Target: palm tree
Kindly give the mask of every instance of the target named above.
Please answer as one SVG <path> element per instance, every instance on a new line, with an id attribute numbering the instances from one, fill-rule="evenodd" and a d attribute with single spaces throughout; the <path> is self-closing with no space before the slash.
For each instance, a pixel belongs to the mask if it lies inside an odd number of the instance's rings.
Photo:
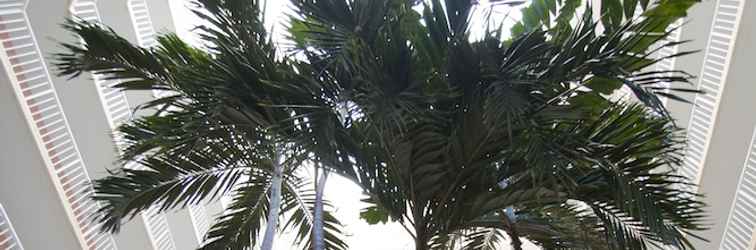
<path id="1" fill-rule="evenodd" d="M 370 221 L 398 220 L 415 239 L 417 249 L 456 247 L 491 250 L 505 237 L 519 250 L 522 236 L 546 248 L 644 249 L 648 245 L 692 246 L 687 238 L 702 228 L 702 205 L 697 194 L 686 191 L 688 181 L 674 172 L 681 160 L 681 137 L 657 96 L 677 97 L 658 84 L 673 81 L 687 82 L 690 76 L 681 71 L 657 72 L 648 69 L 657 62 L 649 45 L 674 46 L 676 42 L 664 42 L 669 24 L 689 7 L 693 0 L 658 1 L 652 9 L 645 0 L 602 6 L 610 15 L 602 15 L 603 32 L 598 32 L 590 10 L 572 22 L 581 1 L 538 0 L 525 10 L 526 18 L 512 29 L 513 38 L 503 38 L 503 28 L 487 26 L 481 39 L 471 39 L 473 1 L 339 0 L 295 0 L 289 38 L 304 59 L 278 55 L 261 23 L 259 3 L 253 0 L 199 0 L 197 14 L 211 25 L 198 27 L 207 48 L 195 50 L 173 35 L 162 35 L 155 49 L 138 48 L 111 31 L 94 24 L 74 22 L 65 26 L 84 40 L 86 46 L 64 45 L 69 52 L 57 55 L 60 74 L 75 77 L 87 70 L 122 82 L 118 87 L 126 91 L 163 90 L 174 93 L 138 107 L 155 113 L 129 122 L 119 129 L 127 146 L 122 161 L 140 161 L 147 170 L 121 169 L 95 183 L 95 198 L 105 203 L 99 218 L 107 231 L 118 231 L 121 222 L 156 204 L 164 211 L 210 200 L 226 192 L 235 195 L 229 213 L 219 218 L 208 235 L 205 249 L 247 249 L 256 244 L 265 221 L 268 225 L 263 239 L 272 239 L 278 214 L 288 219 L 285 228 L 295 228 L 304 247 L 344 249 L 336 219 L 322 210 L 322 187 L 328 172 L 344 176 L 361 185 L 374 205 L 362 213 Z M 305 179 L 293 174 L 308 164 L 321 173 L 314 192 Z M 630 88 L 641 104 L 628 103 L 607 97 L 622 85 Z M 627 14 L 639 2 L 646 16 L 637 19 Z"/>
<path id="2" fill-rule="evenodd" d="M 122 222 L 129 220 L 146 209 L 155 205 L 162 211 L 200 204 L 227 194 L 232 195 L 233 202 L 224 214 L 218 218 L 206 236 L 202 249 L 248 249 L 259 244 L 264 249 L 271 249 L 276 232 L 281 225 L 296 234 L 298 243 L 306 250 L 315 245 L 322 249 L 345 249 L 339 221 L 326 210 L 330 207 L 303 176 L 304 167 L 333 160 L 339 155 L 327 143 L 333 135 L 319 130 L 332 123 L 339 123 L 338 118 L 331 107 L 334 103 L 333 93 L 316 78 L 317 72 L 309 65 L 279 54 L 261 22 L 260 2 L 253 0 L 201 0 L 195 13 L 209 24 L 197 27 L 206 48 L 200 49 L 191 47 L 173 34 L 160 35 L 155 48 L 139 48 L 101 25 L 82 21 L 70 21 L 63 26 L 82 39 L 85 45 L 63 44 L 67 51 L 56 55 L 59 75 L 76 77 L 85 72 L 96 73 L 107 79 L 121 82 L 115 87 L 125 91 L 160 90 L 170 94 L 136 107 L 151 113 L 123 124 L 118 130 L 125 146 L 120 161 L 141 163 L 144 169 L 118 168 L 105 178 L 96 180 L 94 198 L 103 204 L 98 217 L 105 231 L 118 232 Z M 313 243 L 310 235 L 314 227 L 319 227 L 320 242 Z M 287 218 L 286 224 L 278 223 L 278 217 Z"/>
<path id="3" fill-rule="evenodd" d="M 470 19 L 478 1 L 460 0 L 398 1 L 320 0 L 296 0 L 290 31 L 296 50 L 320 71 L 320 78 L 332 78 L 350 115 L 343 128 L 350 136 L 337 143 L 340 152 L 346 152 L 357 170 L 343 173 L 360 184 L 374 205 L 361 213 L 370 222 L 393 220 L 402 224 L 415 241 L 417 250 L 450 248 L 493 249 L 506 234 L 514 249 L 522 249 L 521 236 L 547 249 L 645 249 L 650 246 L 693 247 L 689 239 L 702 229 L 703 205 L 698 194 L 689 192 L 690 181 L 676 174 L 682 158 L 682 136 L 673 123 L 658 96 L 681 100 L 662 83 L 687 82 L 692 76 L 680 71 L 654 71 L 649 67 L 666 58 L 654 58 L 654 51 L 680 43 L 666 40 L 672 22 L 678 18 L 696 1 L 612 1 L 604 1 L 602 18 L 597 23 L 589 5 L 581 16 L 575 14 L 582 1 L 536 1 L 524 10 L 524 20 L 513 27 L 512 38 L 502 38 L 503 28 L 484 25 L 482 39 L 473 39 L 470 34 L 477 20 Z M 630 89 L 637 102 L 610 97 L 623 85 Z M 642 16 L 635 17 L 635 4 L 641 4 Z M 490 1 L 494 4 L 506 4 L 512 1 Z"/>

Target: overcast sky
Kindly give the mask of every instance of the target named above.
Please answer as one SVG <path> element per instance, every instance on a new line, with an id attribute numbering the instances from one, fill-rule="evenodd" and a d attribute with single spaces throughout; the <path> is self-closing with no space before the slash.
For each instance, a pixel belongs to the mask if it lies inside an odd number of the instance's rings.
<path id="1" fill-rule="evenodd" d="M 346 240 L 351 249 L 366 250 L 410 250 L 415 248 L 410 236 L 397 223 L 391 223 L 384 225 L 370 225 L 359 219 L 359 211 L 366 206 L 360 200 L 364 197 L 358 186 L 343 178 L 331 175 L 327 183 L 325 195 L 337 208 L 336 215 L 345 225 L 344 231 L 348 234 Z M 178 35 L 185 40 L 196 45 L 198 40 L 190 31 L 199 21 L 187 8 L 187 0 L 170 0 L 174 19 Z M 288 9 L 288 0 L 269 0 L 265 18 L 269 28 L 273 27 L 273 31 L 279 32 L 284 12 Z M 505 26 L 511 25 L 512 21 L 519 19 L 519 11 L 509 11 L 509 9 L 499 9 L 494 14 L 500 17 L 507 16 Z M 286 250 L 292 249 L 291 244 L 291 237 L 287 235 L 282 235 L 275 245 L 275 249 Z M 508 249 L 507 245 L 501 249 Z"/>

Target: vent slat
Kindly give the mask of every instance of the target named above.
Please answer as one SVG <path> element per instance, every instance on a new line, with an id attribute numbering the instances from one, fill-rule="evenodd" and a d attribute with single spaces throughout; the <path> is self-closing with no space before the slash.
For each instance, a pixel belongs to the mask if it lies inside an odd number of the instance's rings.
<path id="1" fill-rule="evenodd" d="M 204 207 L 200 205 L 195 205 L 193 206 L 189 206 L 189 211 L 191 220 L 194 227 L 196 236 L 200 244 L 204 243 L 203 240 L 210 228 L 210 220 Z"/>
<path id="2" fill-rule="evenodd" d="M 734 200 L 728 215 L 723 239 L 719 248 L 725 248 L 725 246 L 732 246 L 732 249 L 747 249 L 752 246 L 754 240 L 753 236 L 756 231 L 756 183 L 754 182 L 756 179 L 756 127 L 753 134 L 748 150 L 742 172 L 739 178 L 735 194 Z"/>
<path id="3" fill-rule="evenodd" d="M 93 74 L 93 79 L 99 95 L 100 101 L 111 129 L 113 130 L 124 121 L 128 118 L 130 109 L 125 94 L 111 87 L 119 83 L 113 80 L 107 80 L 107 75 Z M 153 246 L 160 250 L 171 250 L 175 249 L 172 237 L 157 237 L 163 235 L 170 235 L 165 216 L 161 214 L 152 214 L 147 211 L 142 213 L 141 217 L 146 220 L 148 218 L 156 222 L 161 222 L 164 224 L 156 223 L 145 223 L 147 231 Z M 95 0 L 74 0 L 70 9 L 72 14 L 76 16 L 97 22 L 101 20 L 97 8 Z M 135 15 L 134 10 L 136 8 L 139 16 L 146 16 L 146 19 L 140 23 L 133 23 L 134 27 L 141 27 L 138 25 L 149 25 L 148 29 L 137 30 L 137 34 L 145 34 L 152 31 L 152 25 L 146 5 L 146 1 L 135 1 L 129 0 L 128 7 L 133 19 Z M 94 238 L 89 241 L 97 248 L 105 248 L 113 246 L 112 242 L 98 238 Z M 139 46 L 144 46 L 144 39 L 150 39 L 145 42 L 150 42 L 154 41 L 154 35 L 150 37 L 140 37 Z"/>
<path id="4" fill-rule="evenodd" d="M 696 160 L 685 160 L 680 172 L 697 184 L 708 151 L 711 134 L 715 123 L 722 92 L 725 86 L 726 75 L 728 70 L 736 37 L 735 31 L 738 27 L 740 22 L 739 16 L 742 11 L 744 0 L 731 1 L 727 0 L 719 0 L 715 12 L 705 56 L 698 88 L 704 92 L 696 94 L 688 126 L 688 145 L 697 144 L 696 150 L 687 149 L 685 158 L 695 158 Z M 694 192 L 698 187 L 693 187 Z"/>
<path id="5" fill-rule="evenodd" d="M 98 249 L 84 240 L 89 236 L 83 229 L 87 227 L 95 227 L 93 221 L 89 220 L 91 213 L 85 215 L 75 213 L 76 201 L 84 190 L 88 190 L 89 179 L 82 163 L 80 153 L 74 143 L 70 129 L 46 67 L 41 53 L 25 12 L 26 1 L 0 1 L 0 49 L 4 52 L 3 63 L 10 75 L 13 86 L 29 125 L 41 151 L 42 157 L 50 172 L 54 174 L 52 178 L 74 227 L 82 247 L 90 249 Z M 60 176 L 60 169 L 76 174 L 70 176 L 66 175 Z M 15 244 L 15 249 L 19 249 L 20 244 Z M 108 234 L 107 239 L 112 240 Z"/>
<path id="6" fill-rule="evenodd" d="M 146 225 L 149 225 L 147 229 L 154 246 L 157 249 L 163 250 L 176 249 L 170 229 L 169 229 L 165 215 L 158 213 L 158 206 L 154 206 L 143 212 L 142 217 Z"/>
<path id="7" fill-rule="evenodd" d="M 12 225 L 12 223 L 3 206 L 0 203 L 0 249 L 4 249 L 13 250 L 17 249 L 19 250 L 23 250 L 23 247 Z"/>

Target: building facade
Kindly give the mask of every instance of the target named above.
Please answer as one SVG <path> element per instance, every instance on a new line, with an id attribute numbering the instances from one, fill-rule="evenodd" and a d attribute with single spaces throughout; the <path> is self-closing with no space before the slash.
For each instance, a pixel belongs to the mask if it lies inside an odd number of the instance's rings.
<path id="1" fill-rule="evenodd" d="M 756 2 L 745 0 L 704 1 L 693 7 L 681 29 L 679 39 L 692 41 L 680 46 L 679 51 L 699 50 L 701 52 L 676 59 L 672 67 L 696 75 L 695 87 L 703 93 L 684 95 L 693 105 L 669 100 L 666 104 L 679 126 L 685 129 L 688 140 L 684 164 L 679 172 L 699 185 L 696 190 L 704 195 L 710 216 L 706 221 L 710 228 L 700 234 L 709 242 L 693 240 L 698 249 L 713 249 L 746 250 L 756 249 L 756 145 L 754 139 L 756 135 L 756 85 L 750 73 L 755 69 L 756 51 L 753 47 L 756 43 L 756 16 Z M 679 85 L 674 87 L 691 87 Z"/>
<path id="2" fill-rule="evenodd" d="M 670 27 L 667 41 L 686 41 L 681 44 L 659 50 L 655 55 L 659 58 L 685 52 L 698 51 L 692 54 L 660 60 L 652 70 L 680 70 L 693 75 L 692 85 L 681 83 L 668 83 L 667 87 L 699 90 L 699 93 L 674 92 L 690 103 L 662 98 L 677 126 L 685 132 L 687 140 L 683 164 L 677 170 L 679 175 L 689 178 L 697 186 L 684 188 L 704 195 L 703 201 L 707 203 L 708 218 L 703 222 L 708 228 L 689 238 L 696 249 L 745 250 L 756 250 L 756 112 L 756 82 L 749 71 L 756 70 L 756 25 L 756 18 L 752 14 L 756 13 L 756 1 L 742 0 L 704 0 L 693 6 L 688 12 L 688 16 L 677 21 Z M 632 98 L 632 91 L 625 87 L 615 94 L 617 98 Z M 596 13 L 600 13 L 602 0 L 590 0 Z"/>
<path id="3" fill-rule="evenodd" d="M 87 198 L 91 193 L 91 180 L 104 177 L 109 169 L 116 167 L 114 161 L 119 153 L 119 145 L 114 144 L 112 129 L 131 117 L 134 106 L 153 98 L 153 93 L 121 93 L 111 88 L 112 83 L 95 74 L 70 80 L 55 76 L 51 55 L 61 51 L 60 42 L 76 42 L 76 38 L 61 28 L 61 24 L 67 18 L 75 17 L 103 23 L 134 43 L 146 47 L 154 46 L 156 33 L 175 31 L 168 0 L 0 0 L 0 76 L 0 112 L 7 117 L 0 123 L 0 152 L 0 249 L 196 249 L 208 228 L 213 214 L 219 212 L 218 206 L 196 206 L 182 211 L 158 214 L 150 210 L 125 225 L 119 235 L 101 234 L 98 226 L 90 217 L 100 206 Z"/>

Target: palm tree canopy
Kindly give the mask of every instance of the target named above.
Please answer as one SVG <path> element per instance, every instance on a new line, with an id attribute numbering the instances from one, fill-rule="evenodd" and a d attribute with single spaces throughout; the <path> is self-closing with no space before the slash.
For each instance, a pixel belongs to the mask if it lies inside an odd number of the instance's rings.
<path id="1" fill-rule="evenodd" d="M 668 82 L 688 82 L 691 76 L 681 71 L 653 71 L 656 50 L 682 43 L 666 40 L 673 21 L 684 15 L 694 0 L 628 1 L 604 1 L 600 18 L 577 0 L 536 0 L 523 10 L 524 17 L 505 38 L 503 27 L 491 27 L 470 14 L 482 7 L 470 0 L 292 0 L 294 10 L 289 27 L 293 56 L 281 56 L 263 27 L 258 0 L 197 0 L 197 15 L 210 24 L 198 27 L 205 47 L 197 50 L 170 34 L 161 36 L 156 48 L 140 48 L 99 25 L 71 21 L 65 27 L 83 39 L 85 45 L 65 44 L 68 52 L 56 55 L 61 75 L 75 76 L 90 71 L 121 82 L 117 87 L 127 91 L 162 90 L 171 94 L 138 107 L 156 113 L 130 121 L 119 128 L 125 145 L 122 161 L 140 161 L 145 169 L 124 168 L 95 183 L 95 198 L 105 203 L 99 215 L 106 231 L 119 231 L 120 223 L 157 204 L 162 211 L 202 202 L 235 190 L 231 212 L 221 217 L 208 235 L 207 248 L 247 249 L 254 245 L 268 209 L 267 184 L 272 171 L 271 151 L 285 147 L 287 172 L 292 173 L 306 162 L 313 162 L 359 183 L 373 205 L 362 215 L 373 221 L 399 220 L 415 238 L 417 249 L 450 247 L 459 239 L 466 249 L 491 249 L 505 236 L 518 248 L 521 236 L 549 249 L 644 249 L 654 244 L 691 248 L 690 237 L 703 228 L 703 205 L 698 194 L 687 191 L 690 181 L 675 174 L 682 157 L 682 139 L 659 97 L 681 100 L 673 92 L 692 90 L 663 88 Z M 292 214 L 287 227 L 296 228 L 301 242 L 310 240 L 312 195 L 301 187 L 307 182 L 290 174 L 284 184 L 284 210 Z M 338 221 L 327 214 L 328 249 L 343 249 Z M 610 97 L 622 86 L 629 88 L 639 104 Z M 473 25 L 485 25 L 482 38 L 471 38 Z M 636 18 L 635 5 L 644 13 Z M 500 0 L 492 4 L 515 4 Z"/>
<path id="2" fill-rule="evenodd" d="M 77 20 L 66 23 L 64 27 L 81 38 L 84 44 L 62 44 L 68 52 L 55 54 L 60 75 L 76 77 L 85 72 L 97 74 L 104 79 L 120 82 L 113 87 L 126 91 L 157 90 L 168 94 L 135 108 L 151 113 L 122 124 L 118 129 L 118 143 L 122 145 L 121 160 L 126 166 L 136 163 L 140 166 L 115 169 L 111 176 L 95 181 L 95 199 L 103 204 L 98 217 L 105 231 L 118 232 L 122 222 L 129 220 L 151 206 L 158 206 L 160 212 L 204 203 L 224 195 L 234 196 L 226 214 L 218 218 L 206 237 L 205 249 L 248 249 L 255 245 L 268 209 L 270 181 L 274 172 L 275 150 L 284 152 L 284 179 L 282 185 L 281 215 L 289 219 L 284 227 L 297 233 L 297 242 L 307 250 L 310 244 L 309 233 L 313 225 L 311 216 L 315 201 L 312 188 L 297 173 L 305 163 L 336 156 L 328 146 L 330 134 L 316 128 L 338 122 L 329 89 L 316 79 L 312 66 L 278 54 L 262 23 L 259 2 L 250 0 L 227 1 L 219 0 L 195 1 L 199 10 L 194 13 L 210 24 L 198 27 L 205 48 L 193 48 L 171 33 L 157 37 L 158 45 L 152 48 L 140 48 L 101 25 Z M 325 215 L 326 241 L 328 249 L 345 249 L 340 224 L 328 211 Z"/>
<path id="3" fill-rule="evenodd" d="M 525 236 L 546 248 L 598 248 L 643 249 L 650 245 L 672 245 L 685 248 L 692 246 L 687 238 L 702 228 L 703 205 L 697 195 L 688 191 L 689 180 L 675 174 L 682 157 L 680 132 L 674 127 L 659 96 L 680 100 L 673 92 L 662 85 L 671 82 L 687 82 L 692 76 L 680 71 L 654 71 L 651 66 L 663 59 L 653 56 L 656 50 L 681 43 L 666 40 L 672 25 L 696 1 L 658 1 L 652 6 L 646 1 L 626 1 L 614 7 L 606 5 L 603 10 L 611 10 L 596 23 L 590 5 L 580 14 L 576 14 L 581 1 L 535 1 L 523 11 L 525 18 L 512 28 L 512 38 L 502 37 L 503 27 L 483 27 L 483 38 L 471 38 L 472 26 L 481 24 L 470 14 L 480 8 L 475 1 L 459 0 L 402 1 L 296 0 L 290 34 L 299 51 L 337 84 L 352 119 L 346 126 L 353 139 L 343 145 L 359 168 L 355 177 L 376 205 L 364 211 L 364 218 L 374 222 L 392 219 L 409 226 L 420 250 L 450 245 L 456 235 L 467 235 L 465 245 L 481 247 L 506 232 L 514 242 Z M 610 96 L 623 85 L 630 89 L 640 105 L 616 100 Z M 635 4 L 639 4 L 644 15 L 634 18 Z M 495 4 L 507 4 L 511 1 L 491 1 Z"/>

